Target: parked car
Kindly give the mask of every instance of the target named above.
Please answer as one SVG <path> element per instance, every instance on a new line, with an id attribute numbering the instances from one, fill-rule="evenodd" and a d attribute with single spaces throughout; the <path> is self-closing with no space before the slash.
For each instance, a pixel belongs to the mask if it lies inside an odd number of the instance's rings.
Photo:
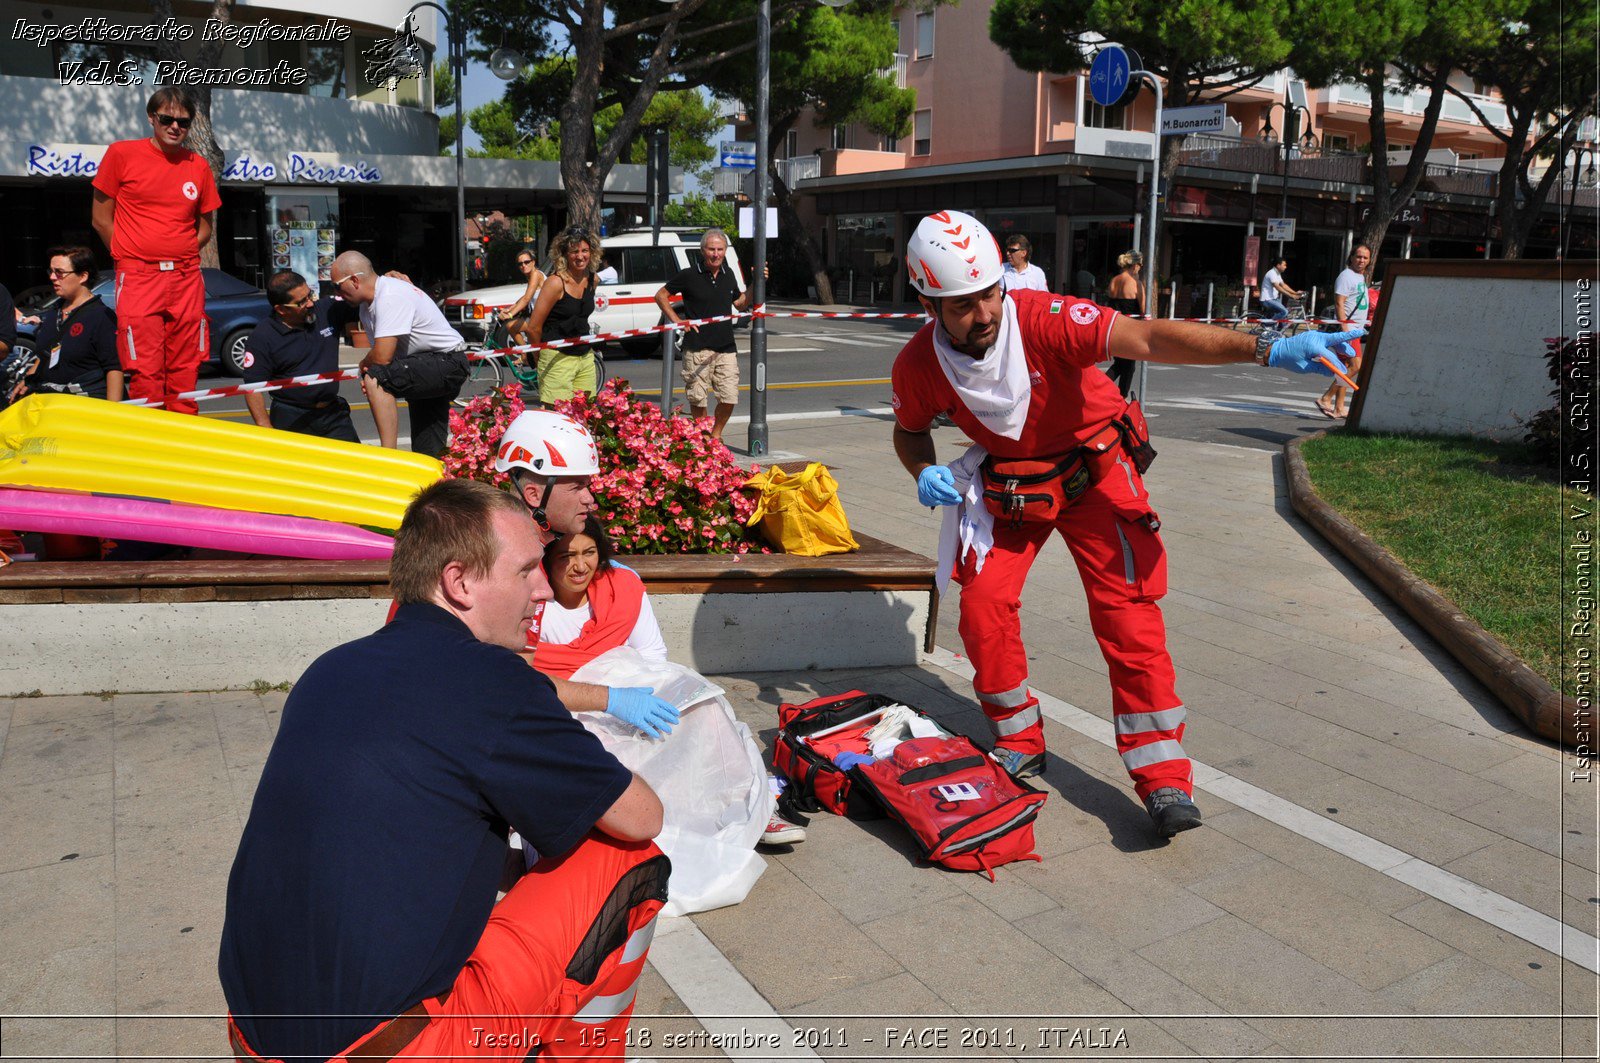
<path id="1" fill-rule="evenodd" d="M 605 261 L 619 272 L 617 282 L 596 287 L 595 312 L 590 320 L 590 332 L 609 332 L 653 326 L 665 320 L 654 300 L 655 293 L 669 278 L 698 259 L 701 229 L 663 228 L 659 243 L 652 243 L 652 231 L 625 232 L 602 239 Z M 470 342 L 484 343 L 497 320 L 495 312 L 516 302 L 526 287 L 520 283 L 471 290 L 445 298 L 442 305 L 446 318 Z M 617 340 L 627 354 L 637 357 L 660 352 L 659 335 Z M 735 247 L 729 245 L 727 258 L 741 291 L 746 287 Z"/>
<path id="2" fill-rule="evenodd" d="M 241 360 L 249 334 L 258 323 L 271 315 L 270 305 L 265 292 L 218 269 L 202 268 L 205 290 L 205 312 L 208 319 L 211 350 L 205 368 L 216 369 L 234 376 L 242 375 L 243 368 Z M 17 308 L 26 315 L 37 315 L 55 306 L 57 298 L 49 286 L 24 289 L 16 298 Z M 116 298 L 114 271 L 102 270 L 96 276 L 93 290 L 114 313 Z M 31 350 L 38 326 L 30 323 L 18 322 L 17 346 Z"/>

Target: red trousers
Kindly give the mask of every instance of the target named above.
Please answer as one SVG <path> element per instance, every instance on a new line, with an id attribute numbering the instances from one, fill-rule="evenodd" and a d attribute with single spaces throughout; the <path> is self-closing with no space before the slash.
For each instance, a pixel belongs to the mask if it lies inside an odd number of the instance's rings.
<path id="1" fill-rule="evenodd" d="M 659 910 L 665 903 L 670 861 L 653 842 L 625 843 L 593 832 L 576 849 L 561 859 L 542 858 L 495 906 L 479 942 L 443 1002 L 433 998 L 422 1002 L 430 1017 L 429 1025 L 393 1058 L 443 1061 L 532 1057 L 536 1048 L 540 1060 L 623 1058 L 638 976 L 642 973 Z M 350 1051 L 371 1035 L 364 1035 L 344 1052 Z"/>
<path id="2" fill-rule="evenodd" d="M 204 283 L 197 259 L 174 264 L 174 268 L 162 270 L 159 263 L 119 260 L 116 264 L 116 314 L 118 355 L 127 378 L 128 398 L 144 399 L 175 412 L 196 414 L 198 405 L 192 400 L 179 400 L 175 396 L 195 389 L 199 370 L 209 354 L 208 326 L 204 309 Z"/>
<path id="3" fill-rule="evenodd" d="M 974 689 L 999 746 L 1032 754 L 1046 749 L 1039 704 L 1029 689 L 1027 660 L 1019 617 L 1021 590 L 1037 553 L 1053 531 L 1060 531 L 1075 561 L 1086 593 L 1091 626 L 1109 670 L 1117 748 L 1141 798 L 1158 788 L 1170 785 L 1192 794 L 1192 766 L 1181 745 L 1185 710 L 1175 691 L 1175 676 L 1158 601 L 1167 591 L 1165 553 L 1143 483 L 1126 456 L 1118 453 L 1105 467 L 1096 483 L 1053 523 L 1027 523 L 1016 529 L 1003 519 L 996 519 L 995 542 L 978 572 L 971 554 L 958 563 L 955 578 L 962 586 L 959 627 L 965 650 L 975 669 Z"/>

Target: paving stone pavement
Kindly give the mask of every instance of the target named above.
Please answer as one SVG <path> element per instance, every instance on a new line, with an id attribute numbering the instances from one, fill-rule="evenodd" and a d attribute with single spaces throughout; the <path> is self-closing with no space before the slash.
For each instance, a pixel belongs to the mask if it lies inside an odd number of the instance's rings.
<path id="1" fill-rule="evenodd" d="M 1002 868 L 996 881 L 919 866 L 908 842 L 887 825 L 815 816 L 807 843 L 777 852 L 744 904 L 691 917 L 695 931 L 793 1030 L 801 1047 L 726 1051 L 732 1058 L 1405 1058 L 1595 1058 L 1596 975 L 1585 967 L 1248 808 L 1202 791 L 1206 828 L 1157 844 L 1114 753 L 1089 732 L 1050 721 L 1049 803 L 1036 828 L 1041 861 Z M 1186 746 L 1212 768 L 1589 935 L 1596 933 L 1596 792 L 1567 780 L 1560 750 L 1528 734 L 1461 668 L 1289 511 L 1274 454 L 1165 439 L 1149 480 L 1170 555 L 1169 636 L 1190 718 Z M 214 965 L 230 861 L 285 695 L 230 691 L 0 700 L 0 1051 L 5 1058 L 202 1056 L 226 1052 Z M 777 445 L 831 464 L 856 529 L 931 554 L 939 527 L 891 456 L 885 419 L 853 417 L 783 424 Z M 1042 551 L 1021 610 L 1037 690 L 1109 720 L 1109 692 L 1069 553 L 1055 540 Z M 859 687 L 905 698 L 971 735 L 985 734 L 966 679 L 939 663 L 905 668 L 718 676 L 738 713 L 768 745 L 778 703 Z M 687 1005 L 706 969 L 649 969 L 641 987 L 631 1057 L 722 1058 L 704 1043 L 732 1020 Z M 954 587 L 938 614 L 937 645 L 959 653 Z M 944 429 L 936 441 L 952 457 L 959 437 Z"/>

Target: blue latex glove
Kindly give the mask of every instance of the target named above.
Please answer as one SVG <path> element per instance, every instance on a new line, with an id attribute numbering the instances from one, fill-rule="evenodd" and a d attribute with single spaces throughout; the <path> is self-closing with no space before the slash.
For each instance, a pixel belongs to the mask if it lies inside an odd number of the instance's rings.
<path id="1" fill-rule="evenodd" d="M 847 771 L 858 765 L 874 763 L 876 759 L 870 756 L 856 753 L 846 750 L 835 754 L 831 761 L 841 770 Z"/>
<path id="2" fill-rule="evenodd" d="M 678 710 L 668 702 L 654 695 L 651 687 L 612 687 L 609 691 L 606 712 L 635 727 L 651 738 L 664 738 L 680 719 Z"/>
<path id="3" fill-rule="evenodd" d="M 918 500 L 921 504 L 930 507 L 958 504 L 961 499 L 955 488 L 953 474 L 948 467 L 940 465 L 932 465 L 922 470 L 917 479 Z"/>
<path id="4" fill-rule="evenodd" d="M 1347 341 L 1366 336 L 1366 329 L 1358 328 L 1349 331 L 1334 333 L 1307 331 L 1275 341 L 1270 349 L 1268 360 L 1269 366 L 1299 373 L 1315 373 L 1330 377 L 1334 375 L 1330 369 L 1319 361 L 1319 357 L 1327 357 L 1336 361 L 1342 369 L 1346 361 L 1355 355 Z"/>

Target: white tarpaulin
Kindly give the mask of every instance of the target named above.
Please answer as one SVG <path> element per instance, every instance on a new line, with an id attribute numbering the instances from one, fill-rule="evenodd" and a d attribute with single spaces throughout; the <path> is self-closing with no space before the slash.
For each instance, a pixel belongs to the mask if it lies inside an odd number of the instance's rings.
<path id="1" fill-rule="evenodd" d="M 572 680 L 612 686 L 648 686 L 679 709 L 682 719 L 665 740 L 651 740 L 629 725 L 601 712 L 575 714 L 623 764 L 643 778 L 661 798 L 665 814 L 664 827 L 656 842 L 672 861 L 668 902 L 662 914 L 674 916 L 740 903 L 765 869 L 765 861 L 753 850 L 775 807 L 760 750 L 748 727 L 736 719 L 720 687 L 681 665 L 648 661 L 631 648 L 623 647 L 603 653 L 574 673 Z"/>

